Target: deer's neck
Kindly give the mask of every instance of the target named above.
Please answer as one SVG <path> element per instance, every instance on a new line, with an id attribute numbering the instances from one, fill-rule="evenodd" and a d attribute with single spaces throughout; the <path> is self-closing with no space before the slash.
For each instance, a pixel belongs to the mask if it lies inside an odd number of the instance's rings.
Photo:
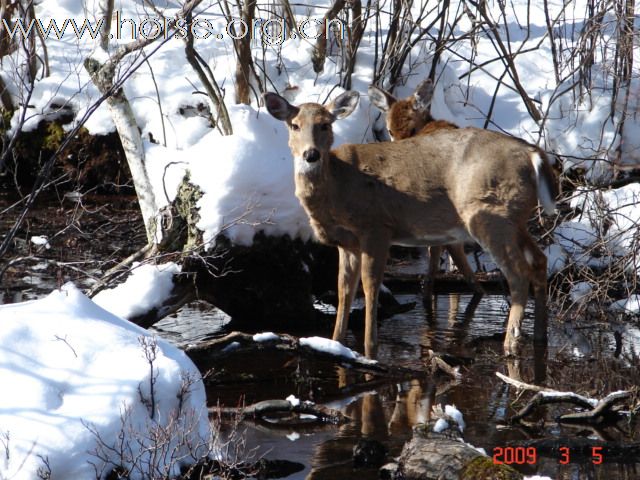
<path id="1" fill-rule="evenodd" d="M 311 225 L 317 238 L 321 243 L 354 248 L 357 242 L 351 233 L 340 226 L 340 221 L 334 210 L 332 199 L 335 194 L 333 190 L 336 184 L 334 177 L 334 163 L 340 161 L 331 152 L 329 158 L 323 159 L 322 168 L 310 170 L 308 169 L 296 171 L 295 179 L 296 189 L 296 195 L 309 217 Z"/>

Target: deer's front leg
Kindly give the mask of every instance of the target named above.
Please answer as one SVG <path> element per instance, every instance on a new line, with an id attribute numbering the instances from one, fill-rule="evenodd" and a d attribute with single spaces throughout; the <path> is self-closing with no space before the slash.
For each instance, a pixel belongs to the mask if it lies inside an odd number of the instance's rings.
<path id="1" fill-rule="evenodd" d="M 383 276 L 389 249 L 389 240 L 382 240 L 378 237 L 371 244 L 363 246 L 362 259 L 362 280 L 365 297 L 365 355 L 369 358 L 375 358 L 377 353 L 377 317 L 378 295 Z"/>
<path id="2" fill-rule="evenodd" d="M 338 246 L 339 256 L 338 287 L 338 304 L 337 313 L 333 336 L 333 340 L 344 342 L 346 335 L 350 310 L 353 299 L 355 295 L 360 276 L 361 260 L 359 251 L 354 252 Z"/>

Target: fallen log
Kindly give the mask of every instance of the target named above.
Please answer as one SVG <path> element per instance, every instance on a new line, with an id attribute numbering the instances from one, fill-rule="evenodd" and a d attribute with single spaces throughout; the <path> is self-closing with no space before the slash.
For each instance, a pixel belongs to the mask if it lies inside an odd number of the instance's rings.
<path id="1" fill-rule="evenodd" d="M 218 365 L 220 361 L 228 361 L 234 357 L 252 355 L 253 364 L 257 365 L 261 362 L 256 355 L 274 353 L 285 354 L 291 357 L 296 356 L 330 362 L 363 373 L 386 378 L 418 378 L 426 376 L 428 372 L 414 368 L 384 364 L 377 361 L 368 359 L 345 347 L 336 342 L 330 345 L 337 350 L 332 352 L 314 347 L 314 336 L 310 339 L 300 338 L 286 334 L 262 334 L 252 335 L 239 332 L 232 332 L 224 337 L 201 342 L 195 345 L 187 346 L 185 351 L 197 365 L 208 364 L 213 366 Z M 327 339 L 318 339 L 319 341 L 332 342 Z"/>
<path id="2" fill-rule="evenodd" d="M 243 408 L 231 408 L 209 407 L 209 414 L 214 416 L 229 415 L 238 421 L 251 420 L 269 424 L 276 427 L 280 425 L 287 428 L 297 424 L 331 424 L 335 425 L 347 423 L 352 420 L 339 411 L 307 401 L 293 401 L 277 399 L 261 401 Z M 288 418 L 279 422 L 271 420 L 275 417 L 282 417 L 287 416 Z M 299 418 L 303 415 L 304 419 Z"/>

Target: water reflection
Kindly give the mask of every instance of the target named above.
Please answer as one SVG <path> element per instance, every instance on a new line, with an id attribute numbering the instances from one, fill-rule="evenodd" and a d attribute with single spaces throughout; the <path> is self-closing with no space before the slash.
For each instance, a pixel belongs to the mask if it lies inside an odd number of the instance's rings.
<path id="1" fill-rule="evenodd" d="M 467 426 L 464 433 L 466 441 L 491 453 L 495 447 L 508 446 L 522 440 L 561 435 L 574 436 L 582 434 L 554 423 L 556 412 L 552 407 L 531 417 L 531 427 L 511 426 L 506 422 L 521 404 L 514 404 L 518 392 L 495 376 L 496 371 L 528 383 L 557 385 L 584 392 L 583 382 L 589 380 L 586 373 L 595 366 L 567 355 L 573 351 L 576 337 L 569 336 L 566 326 L 552 322 L 549 348 L 534 347 L 529 341 L 520 359 L 506 359 L 502 354 L 502 339 L 508 305 L 504 295 L 486 295 L 478 302 L 470 295 L 439 295 L 433 303 L 431 316 L 422 304 L 419 294 L 398 295 L 400 302 L 417 302 L 416 309 L 383 321 L 379 328 L 380 347 L 379 356 L 383 362 L 406 365 L 425 371 L 424 377 L 393 383 L 374 383 L 367 389 L 366 379 L 354 372 L 340 369 L 331 380 L 335 386 L 322 385 L 325 396 L 317 395 L 316 400 L 323 404 L 336 396 L 332 405 L 353 419 L 351 423 L 337 427 L 326 427 L 300 433 L 298 440 L 284 439 L 280 431 L 271 439 L 266 431 L 249 426 L 249 444 L 269 451 L 269 458 L 286 458 L 307 464 L 306 470 L 288 478 L 297 480 L 314 479 L 359 478 L 363 480 L 379 478 L 376 468 L 353 469 L 352 450 L 360 438 L 371 438 L 381 441 L 389 450 L 390 456 L 397 456 L 415 425 L 428 422 L 434 405 L 454 404 L 463 412 Z M 611 479 L 637 478 L 637 464 L 621 465 L 614 463 L 593 466 L 588 458 L 574 458 L 569 465 L 561 465 L 557 454 L 541 452 L 535 466 L 517 466 L 524 474 L 546 474 L 552 478 Z M 462 366 L 462 381 L 433 380 L 423 366 L 429 349 L 473 360 Z M 592 352 L 611 347 L 612 343 L 604 337 L 589 344 Z M 532 309 L 528 308 L 523 326 L 525 335 L 532 339 Z M 612 383 L 600 386 L 602 395 L 618 387 Z M 351 334 L 346 342 L 354 348 L 362 343 Z M 612 437 L 618 441 L 630 441 L 628 436 L 617 432 Z M 606 438 L 602 433 L 583 431 L 584 435 Z M 361 391 L 365 392 L 349 398 L 339 393 Z"/>

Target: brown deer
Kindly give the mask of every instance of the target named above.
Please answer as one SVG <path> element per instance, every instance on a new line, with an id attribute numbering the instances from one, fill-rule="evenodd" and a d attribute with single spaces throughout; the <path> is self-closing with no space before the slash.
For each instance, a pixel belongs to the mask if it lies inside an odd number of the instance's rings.
<path id="1" fill-rule="evenodd" d="M 388 92 L 373 85 L 369 86 L 368 91 L 371 102 L 378 108 L 386 113 L 386 126 L 392 140 L 400 140 L 418 135 L 425 135 L 443 129 L 458 129 L 457 125 L 447 121 L 434 119 L 431 114 L 431 106 L 434 90 L 433 81 L 428 78 L 417 86 L 414 94 L 404 99 L 398 99 Z"/>
<path id="2" fill-rule="evenodd" d="M 474 128 L 448 129 L 395 142 L 342 145 L 332 150 L 334 121 L 347 117 L 356 108 L 359 97 L 357 92 L 345 92 L 326 106 L 307 102 L 296 107 L 274 92 L 264 94 L 265 106 L 272 116 L 288 124 L 290 147 L 294 161 L 295 193 L 309 217 L 315 236 L 323 243 L 337 246 L 339 251 L 338 306 L 333 339 L 344 342 L 350 309 L 360 275 L 365 295 L 365 355 L 371 358 L 377 355 L 377 299 L 390 245 L 443 245 L 475 240 L 492 256 L 508 281 L 512 301 L 504 345 L 506 353 L 517 353 L 521 340 L 521 325 L 531 283 L 535 297 L 535 316 L 534 339 L 538 342 L 546 342 L 546 257 L 526 230 L 526 222 L 538 199 L 547 212 L 554 212 L 557 184 L 545 154 L 539 148 L 500 133 Z"/>
<path id="3" fill-rule="evenodd" d="M 434 89 L 432 80 L 428 78 L 418 85 L 413 95 L 401 100 L 398 99 L 390 93 L 373 85 L 369 86 L 368 91 L 370 100 L 377 108 L 386 113 L 386 126 L 392 140 L 400 140 L 418 135 L 427 135 L 442 129 L 458 129 L 457 125 L 444 120 L 435 120 L 431 114 L 431 102 L 433 97 Z M 429 255 L 429 264 L 425 284 L 424 292 L 425 299 L 431 296 L 434 279 L 438 271 L 443 248 L 447 251 L 469 285 L 478 293 L 482 293 L 482 289 L 477 282 L 473 271 L 468 262 L 464 249 L 463 243 L 440 246 L 432 246 L 428 247 Z"/>

